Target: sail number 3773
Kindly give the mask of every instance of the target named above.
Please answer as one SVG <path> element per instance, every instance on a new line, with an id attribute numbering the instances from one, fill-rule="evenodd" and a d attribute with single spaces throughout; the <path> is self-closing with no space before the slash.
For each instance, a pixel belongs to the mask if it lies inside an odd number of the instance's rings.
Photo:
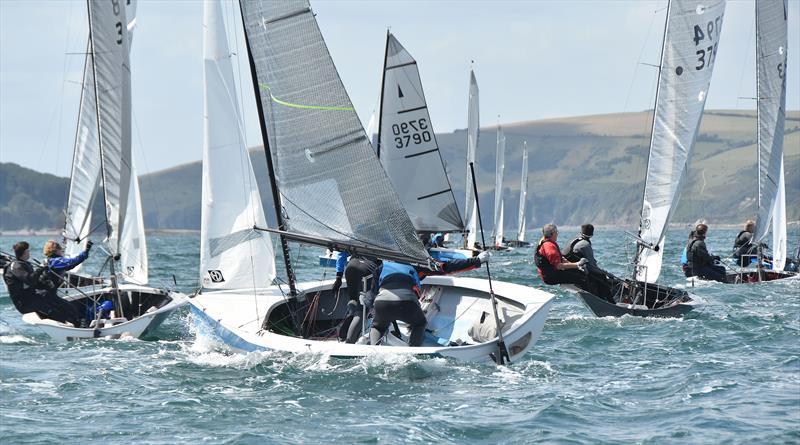
<path id="1" fill-rule="evenodd" d="M 426 118 L 421 118 L 414 120 L 392 125 L 392 132 L 395 137 L 395 148 L 401 149 L 407 147 L 412 144 L 416 145 L 432 141 L 432 136 L 429 130 L 429 125 Z"/>
<path id="2" fill-rule="evenodd" d="M 696 50 L 697 60 L 697 64 L 694 69 L 699 70 L 712 66 L 717 52 L 719 34 L 720 34 L 723 16 L 722 15 L 708 22 L 704 26 L 698 25 L 694 25 L 694 35 L 693 39 L 696 46 L 704 45 L 708 47 Z"/>

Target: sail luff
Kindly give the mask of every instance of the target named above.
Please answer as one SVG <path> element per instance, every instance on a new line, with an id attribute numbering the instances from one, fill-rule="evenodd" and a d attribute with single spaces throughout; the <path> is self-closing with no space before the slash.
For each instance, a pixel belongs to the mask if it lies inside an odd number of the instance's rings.
<path id="1" fill-rule="evenodd" d="M 444 165 L 433 128 L 417 64 L 411 55 L 391 33 L 387 33 L 387 40 L 381 99 L 379 140 L 379 158 L 412 221 L 416 230 L 420 232 L 462 232 L 464 227 Z"/>
<path id="2" fill-rule="evenodd" d="M 787 29 L 787 1 L 756 1 L 756 55 L 758 150 L 758 193 L 757 198 L 758 210 L 753 241 L 757 243 L 764 242 L 768 233 L 775 208 L 782 171 L 786 91 L 785 72 L 787 57 L 788 36 Z"/>
<path id="3" fill-rule="evenodd" d="M 421 243 L 408 216 L 367 139 L 365 132 L 339 77 L 307 0 L 279 1 L 260 0 L 240 2 L 253 71 L 257 100 L 263 111 L 262 128 L 270 127 L 268 156 L 274 165 L 275 189 L 279 191 L 282 208 L 286 215 L 286 231 L 343 243 L 352 242 L 372 245 L 399 253 L 418 262 L 425 262 L 429 257 Z"/>
<path id="4" fill-rule="evenodd" d="M 519 204 L 518 227 L 517 240 L 524 241 L 525 233 L 525 222 L 527 198 L 528 176 L 528 150 L 527 141 L 524 141 L 523 146 L 522 169 L 520 185 L 520 200 Z"/>
<path id="5" fill-rule="evenodd" d="M 641 215 L 639 236 L 647 244 L 655 248 L 640 247 L 636 262 L 636 276 L 639 281 L 655 282 L 660 274 L 666 230 L 678 200 L 702 116 L 717 52 L 725 5 L 724 0 L 709 2 L 698 0 L 674 0 L 669 3 L 662 52 L 650 150 Z"/>
<path id="6" fill-rule="evenodd" d="M 204 289 L 218 289 L 238 290 L 267 288 L 276 275 L 273 247 L 268 234 L 253 228 L 267 226 L 255 177 L 244 138 L 233 72 L 232 55 L 229 49 L 221 4 L 215 0 L 205 2 L 203 19 L 204 87 L 204 122 L 201 227 L 200 281 Z"/>

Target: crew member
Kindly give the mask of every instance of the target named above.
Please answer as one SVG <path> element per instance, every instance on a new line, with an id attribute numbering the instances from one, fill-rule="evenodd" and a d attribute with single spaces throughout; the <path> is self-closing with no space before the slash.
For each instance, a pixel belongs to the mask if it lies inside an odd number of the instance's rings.
<path id="1" fill-rule="evenodd" d="M 588 223 L 581 225 L 581 233 L 570 242 L 568 246 L 562 250 L 562 256 L 569 261 L 573 262 L 577 262 L 584 257 L 588 262 L 588 268 L 600 270 L 594 256 L 591 241 L 594 231 L 594 226 Z"/>
<path id="2" fill-rule="evenodd" d="M 348 261 L 348 254 L 344 252 L 339 252 L 336 268 L 336 277 L 332 289 L 334 293 L 338 293 L 341 288 L 343 276 L 347 283 L 347 292 L 348 296 L 347 313 L 339 329 L 339 339 L 348 343 L 356 343 L 361 333 L 363 307 L 359 299 L 359 292 L 364 278 L 375 274 L 376 269 L 380 266 L 377 259 L 351 255 Z M 366 290 L 372 289 L 373 278 L 368 278 Z"/>
<path id="3" fill-rule="evenodd" d="M 550 285 L 559 284 L 574 284 L 585 283 L 588 270 L 586 266 L 589 262 L 587 258 L 582 258 L 576 262 L 571 262 L 562 257 L 560 248 L 557 244 L 558 232 L 556 225 L 552 224 L 546 224 L 542 229 L 543 237 L 539 242 L 534 255 L 534 259 L 540 276 L 545 283 Z"/>
<path id="4" fill-rule="evenodd" d="M 695 227 L 694 236 L 686 246 L 688 263 L 684 268 L 684 272 L 687 277 L 696 276 L 705 279 L 722 282 L 726 282 L 726 270 L 724 266 L 714 263 L 720 260 L 719 256 L 712 255 L 708 252 L 705 241 L 708 228 L 706 224 L 700 223 Z"/>
<path id="5" fill-rule="evenodd" d="M 374 302 L 374 317 L 370 334 L 370 343 L 374 345 L 379 343 L 385 334 L 391 322 L 397 319 L 406 323 L 411 327 L 409 346 L 420 346 L 423 341 L 427 321 L 419 303 L 421 282 L 426 276 L 448 274 L 475 269 L 490 258 L 490 252 L 482 252 L 476 257 L 465 259 L 455 259 L 444 262 L 438 262 L 440 271 L 435 271 L 428 269 L 390 261 L 384 261 L 378 271 L 379 278 L 378 282 L 379 290 Z"/>
<path id="6" fill-rule="evenodd" d="M 18 311 L 23 314 L 31 312 L 35 312 L 42 318 L 50 319 L 65 323 L 71 323 L 76 327 L 81 325 L 81 318 L 77 309 L 71 304 L 57 295 L 56 291 L 59 279 L 51 280 L 50 273 L 46 268 L 35 270 L 30 260 L 29 244 L 24 241 L 16 243 L 13 247 L 15 258 L 5 270 L 3 277 L 13 304 Z"/>
<path id="7" fill-rule="evenodd" d="M 86 249 L 79 254 L 73 257 L 64 257 L 64 249 L 59 243 L 53 240 L 49 240 L 45 244 L 43 251 L 46 258 L 46 267 L 58 276 L 63 279 L 65 273 L 81 264 L 88 258 L 90 250 L 93 244 L 91 240 L 87 240 Z"/>
<path id="8" fill-rule="evenodd" d="M 750 265 L 753 261 L 757 261 L 758 251 L 759 244 L 753 242 L 753 235 L 755 228 L 755 222 L 752 220 L 747 220 L 743 230 L 739 232 L 739 233 L 735 239 L 733 249 L 733 257 L 739 266 L 744 267 Z M 768 248 L 767 244 L 761 243 L 762 253 L 763 250 Z M 767 260 L 771 261 L 771 258 L 765 257 L 762 256 L 762 260 L 766 258 Z"/>

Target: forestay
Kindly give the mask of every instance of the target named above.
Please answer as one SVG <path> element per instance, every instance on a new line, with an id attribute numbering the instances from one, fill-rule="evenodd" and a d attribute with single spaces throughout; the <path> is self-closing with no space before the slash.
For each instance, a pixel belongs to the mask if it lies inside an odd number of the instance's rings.
<path id="1" fill-rule="evenodd" d="M 496 158 L 495 192 L 493 230 L 494 238 L 498 239 L 498 231 L 501 238 L 502 236 L 502 206 L 504 165 L 505 147 L 505 137 L 502 127 L 498 122 L 497 135 Z"/>
<path id="2" fill-rule="evenodd" d="M 268 135 L 269 152 L 274 166 L 275 179 L 285 213 L 287 231 L 350 245 L 362 244 L 399 253 L 413 261 L 427 262 L 429 257 L 417 237 L 413 226 L 385 171 L 374 154 L 334 65 L 307 0 L 277 1 L 241 1 L 242 14 L 255 72 Z"/>
<path id="3" fill-rule="evenodd" d="M 391 180 L 416 230 L 422 232 L 442 232 L 463 231 L 464 227 L 442 159 L 431 122 L 416 61 L 391 33 L 387 33 L 387 38 L 381 101 L 379 157 Z"/>
<path id="4" fill-rule="evenodd" d="M 129 186 L 131 179 L 131 119 L 129 45 L 126 10 L 123 2 L 111 2 L 100 0 L 89 0 L 89 21 L 95 83 L 96 102 L 101 161 L 101 174 L 103 185 L 108 236 L 107 243 L 110 253 L 114 255 L 120 252 L 120 239 L 124 226 L 129 196 Z"/>
<path id="5" fill-rule="evenodd" d="M 254 230 L 254 226 L 266 227 L 266 221 L 257 184 L 244 139 L 231 59 L 221 5 L 219 1 L 206 1 L 204 5 L 203 25 L 204 77 L 204 127 L 201 238 L 200 278 L 203 289 L 257 289 L 269 287 L 275 276 L 274 252 L 268 233 Z"/>
<path id="6" fill-rule="evenodd" d="M 639 236 L 657 249 L 642 248 L 637 258 L 636 276 L 639 281 L 655 282 L 660 274 L 665 233 L 675 205 L 678 199 L 701 119 L 716 58 L 725 5 L 724 0 L 703 1 L 699 0 L 672 0 L 667 10 L 667 20 L 661 58 L 659 77 L 640 225 Z"/>
<path id="7" fill-rule="evenodd" d="M 517 241 L 524 241 L 525 235 L 526 223 L 525 219 L 526 213 L 527 191 L 528 183 L 528 148 L 527 143 L 525 140 L 523 144 L 522 169 L 520 187 L 520 194 Z"/>
<path id="8" fill-rule="evenodd" d="M 473 188 L 473 179 L 470 164 L 476 164 L 476 156 L 479 139 L 479 129 L 480 125 L 479 112 L 479 90 L 474 72 L 470 70 L 468 113 L 467 148 L 467 152 L 465 182 L 466 195 L 465 200 L 465 217 L 467 236 L 464 248 L 471 248 L 476 244 L 478 227 L 477 218 L 477 206 Z"/>
<path id="9" fill-rule="evenodd" d="M 770 218 L 773 220 L 773 247 L 773 257 L 776 269 L 782 270 L 786 259 L 785 212 L 785 197 L 780 196 L 780 185 L 783 180 L 783 153 L 786 89 L 785 75 L 787 56 L 787 1 L 756 1 L 756 54 L 757 76 L 758 122 L 758 165 L 759 169 L 758 186 L 758 210 L 754 240 L 760 243 L 764 241 L 770 229 Z"/>

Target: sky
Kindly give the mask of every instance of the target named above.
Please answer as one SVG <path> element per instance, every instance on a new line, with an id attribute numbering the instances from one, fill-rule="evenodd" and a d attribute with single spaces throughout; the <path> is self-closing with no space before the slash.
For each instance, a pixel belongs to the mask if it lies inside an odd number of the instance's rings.
<path id="1" fill-rule="evenodd" d="M 387 27 L 417 60 L 433 124 L 438 133 L 466 127 L 469 67 L 474 67 L 480 88 L 481 126 L 540 119 L 645 110 L 653 106 L 657 70 L 650 65 L 658 63 L 666 9 L 666 0 L 415 1 L 311 0 L 329 50 L 362 122 L 366 124 L 378 101 Z M 14 162 L 39 171 L 69 176 L 87 34 L 86 3 L 80 0 L 0 0 L 0 162 Z M 201 159 L 203 98 L 202 69 L 202 3 L 191 0 L 140 0 L 131 53 L 134 155 L 140 175 Z M 706 109 L 754 109 L 755 102 L 754 0 L 728 0 L 721 39 Z M 240 90 L 248 146 L 260 145 L 260 136 L 237 5 L 226 0 L 230 46 L 240 60 Z M 789 44 L 787 110 L 800 110 L 800 61 L 794 48 L 800 49 L 800 0 L 789 0 Z"/>

